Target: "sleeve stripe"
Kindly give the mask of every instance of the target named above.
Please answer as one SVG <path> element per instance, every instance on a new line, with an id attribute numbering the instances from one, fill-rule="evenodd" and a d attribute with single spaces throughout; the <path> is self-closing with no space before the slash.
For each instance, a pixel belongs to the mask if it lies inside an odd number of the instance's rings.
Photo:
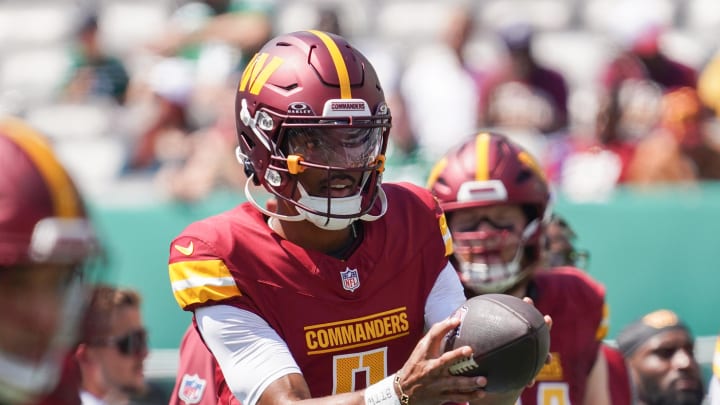
<path id="1" fill-rule="evenodd" d="M 193 304 L 201 304 L 208 301 L 220 301 L 242 295 L 234 284 L 233 286 L 206 286 L 191 288 L 174 292 L 175 298 L 181 308 L 185 308 Z"/>
<path id="2" fill-rule="evenodd" d="M 206 286 L 229 286 L 234 285 L 234 279 L 231 277 L 215 278 L 195 277 L 191 277 L 186 279 L 172 282 L 172 288 L 174 292 L 178 292 L 186 289 L 199 287 Z"/>
<path id="3" fill-rule="evenodd" d="M 439 218 L 439 225 L 445 247 L 445 256 L 450 256 L 453 252 L 453 243 L 450 230 L 449 229 L 445 215 L 444 216 L 444 212 Z"/>
<path id="4" fill-rule="evenodd" d="M 229 270 L 222 260 L 216 259 L 212 260 L 180 261 L 169 264 L 169 274 L 171 282 L 173 283 L 180 280 L 183 280 L 195 277 L 204 278 L 223 278 L 232 277 Z"/>
<path id="5" fill-rule="evenodd" d="M 181 308 L 185 308 L 190 305 L 203 303 L 209 300 L 221 300 L 242 295 L 237 287 L 229 270 L 222 260 L 188 261 L 173 262 L 169 266 L 169 275 L 174 296 Z"/>
<path id="6" fill-rule="evenodd" d="M 602 318 L 597 331 L 596 332 L 596 340 L 602 340 L 607 336 L 609 327 L 609 308 L 607 303 L 604 303 L 602 311 Z"/>

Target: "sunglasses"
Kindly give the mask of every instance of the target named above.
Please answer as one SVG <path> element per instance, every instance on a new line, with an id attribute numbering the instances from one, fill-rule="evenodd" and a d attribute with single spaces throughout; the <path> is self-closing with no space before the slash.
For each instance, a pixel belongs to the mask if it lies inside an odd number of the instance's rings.
<path id="1" fill-rule="evenodd" d="M 142 354 L 147 351 L 148 347 L 147 335 L 147 331 L 143 329 L 139 329 L 122 336 L 110 337 L 102 341 L 97 342 L 93 345 L 100 346 L 114 346 L 120 354 L 127 356 L 136 356 Z"/>

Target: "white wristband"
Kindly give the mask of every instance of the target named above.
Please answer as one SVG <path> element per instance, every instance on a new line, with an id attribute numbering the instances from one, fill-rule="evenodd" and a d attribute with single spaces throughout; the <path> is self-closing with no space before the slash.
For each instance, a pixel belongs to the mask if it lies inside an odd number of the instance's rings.
<path id="1" fill-rule="evenodd" d="M 400 401 L 394 389 L 394 374 L 376 383 L 371 385 L 366 388 L 364 392 L 365 405 L 401 405 Z"/>

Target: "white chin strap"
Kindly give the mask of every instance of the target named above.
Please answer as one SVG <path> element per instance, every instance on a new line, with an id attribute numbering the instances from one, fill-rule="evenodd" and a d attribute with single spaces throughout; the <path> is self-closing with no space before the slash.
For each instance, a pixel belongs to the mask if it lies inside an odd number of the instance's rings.
<path id="1" fill-rule="evenodd" d="M 536 219 L 526 226 L 523 232 L 513 259 L 507 263 L 499 263 L 491 264 L 476 262 L 469 262 L 460 260 L 461 271 L 466 285 L 479 293 L 501 293 L 506 291 L 511 288 L 522 279 L 524 275 L 521 266 L 525 245 L 530 236 L 536 231 L 540 221 Z"/>
<path id="2" fill-rule="evenodd" d="M 513 286 L 520 280 L 521 276 L 520 262 L 522 257 L 522 248 L 519 248 L 515 256 L 511 262 L 492 264 L 461 261 L 461 271 L 463 275 L 463 280 L 467 286 L 480 293 L 501 293 L 506 291 Z"/>
<path id="3" fill-rule="evenodd" d="M 366 214 L 358 217 L 350 218 L 336 218 L 312 213 L 297 206 L 298 214 L 292 216 L 284 215 L 269 211 L 257 203 L 251 192 L 250 183 L 254 174 L 246 180 L 244 191 L 246 198 L 260 211 L 266 215 L 281 220 L 294 222 L 306 220 L 312 223 L 321 229 L 330 230 L 340 230 L 348 227 L 353 222 L 359 219 L 370 222 L 378 219 L 386 213 L 387 209 L 387 198 L 382 188 L 378 185 L 378 197 L 381 202 L 381 212 L 376 215 Z M 362 195 L 359 193 L 353 196 L 338 198 L 332 198 L 330 215 L 350 215 L 357 214 L 361 211 Z M 327 198 L 310 196 L 306 191 L 302 185 L 298 182 L 298 187 L 301 197 L 297 202 L 314 210 L 320 212 L 325 211 L 327 207 Z"/>
<path id="4" fill-rule="evenodd" d="M 50 391 L 56 384 L 59 378 L 59 374 L 61 355 L 50 356 L 37 364 L 30 364 L 8 356 L 4 354 L 0 354 L 0 403 L 26 403 Z"/>

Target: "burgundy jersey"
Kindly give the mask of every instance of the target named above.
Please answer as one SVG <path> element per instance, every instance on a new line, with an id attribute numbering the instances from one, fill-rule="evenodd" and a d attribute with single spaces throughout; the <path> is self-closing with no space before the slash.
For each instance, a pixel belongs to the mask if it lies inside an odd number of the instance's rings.
<path id="1" fill-rule="evenodd" d="M 558 405 L 581 404 L 583 400 L 588 376 L 596 360 L 600 344 L 607 332 L 607 308 L 604 301 L 604 287 L 592 279 L 583 271 L 570 267 L 561 267 L 536 272 L 530 287 L 529 293 L 539 311 L 552 317 L 551 340 L 550 351 L 552 355 L 551 363 L 545 365 L 538 375 L 534 386 L 525 390 L 521 397 L 521 405 Z"/>
<path id="2" fill-rule="evenodd" d="M 183 336 L 179 350 L 180 354 L 176 380 L 169 403 L 169 405 L 187 405 L 191 404 L 208 405 L 216 405 L 218 401 L 218 395 L 219 389 L 216 388 L 215 379 L 216 363 L 212 354 L 206 346 L 195 326 L 192 322 Z M 240 404 L 233 398 L 233 404 Z"/>
<path id="3" fill-rule="evenodd" d="M 630 375 L 622 353 L 617 349 L 602 343 L 601 346 L 608 365 L 608 382 L 611 393 L 611 401 L 612 405 L 630 405 L 633 403 L 632 394 L 632 384 Z"/>
<path id="4" fill-rule="evenodd" d="M 377 382 L 401 368 L 425 330 L 424 315 L 425 302 L 452 249 L 452 241 L 442 212 L 429 192 L 414 185 L 384 184 L 388 205 L 386 214 L 374 222 L 360 222 L 362 241 L 345 261 L 316 251 L 308 250 L 282 238 L 268 227 L 266 218 L 247 202 L 225 213 L 191 224 L 171 243 L 169 267 L 174 296 L 184 310 L 221 303 L 252 312 L 264 319 L 285 341 L 307 382 L 313 397 L 353 391 Z"/>

